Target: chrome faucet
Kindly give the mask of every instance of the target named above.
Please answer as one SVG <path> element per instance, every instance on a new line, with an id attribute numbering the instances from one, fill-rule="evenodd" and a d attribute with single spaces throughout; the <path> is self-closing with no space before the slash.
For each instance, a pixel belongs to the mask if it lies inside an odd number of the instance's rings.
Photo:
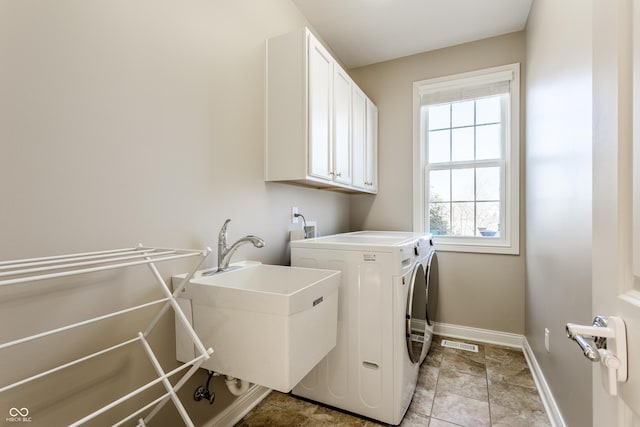
<path id="1" fill-rule="evenodd" d="M 240 245 L 247 243 L 252 243 L 256 248 L 260 248 L 264 247 L 264 240 L 259 237 L 252 235 L 245 236 L 234 243 L 228 248 L 227 227 L 231 219 L 227 219 L 219 232 L 218 241 L 218 272 L 227 270 L 231 258 Z"/>

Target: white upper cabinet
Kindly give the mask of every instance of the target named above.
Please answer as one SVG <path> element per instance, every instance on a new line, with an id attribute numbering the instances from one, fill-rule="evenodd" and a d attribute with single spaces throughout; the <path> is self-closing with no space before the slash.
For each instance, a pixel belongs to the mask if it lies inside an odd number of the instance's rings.
<path id="1" fill-rule="evenodd" d="M 308 65 L 308 117 L 309 139 L 309 174 L 320 179 L 329 180 L 333 178 L 334 170 L 332 159 L 332 106 L 333 98 L 332 94 L 333 70 L 333 58 L 316 39 L 309 39 Z"/>
<path id="2" fill-rule="evenodd" d="M 352 156 L 351 151 L 351 96 L 352 82 L 347 73 L 336 64 L 334 66 L 333 94 L 334 96 L 333 148 L 333 176 L 336 182 L 342 183 L 347 185 L 351 184 L 351 160 Z"/>
<path id="3" fill-rule="evenodd" d="M 353 98 L 356 90 L 363 96 L 362 92 L 319 41 L 306 29 L 267 40 L 267 66 L 265 173 L 265 181 L 280 181 L 322 188 L 329 188 L 374 193 L 377 188 L 364 182 L 373 182 L 368 175 L 376 164 L 368 165 L 364 164 L 371 157 L 368 138 L 373 137 L 368 130 L 366 105 L 356 112 Z M 354 134 L 354 119 L 356 114 L 365 115 L 358 135 L 362 134 L 363 141 L 357 152 L 353 142 Z"/>
<path id="4" fill-rule="evenodd" d="M 352 122 L 351 131 L 353 176 L 352 183 L 353 187 L 369 192 L 377 192 L 377 108 L 355 84 L 352 90 Z"/>
<path id="5" fill-rule="evenodd" d="M 377 176 L 378 166 L 377 164 L 378 160 L 377 156 L 378 148 L 378 110 L 375 104 L 367 98 L 366 107 L 367 114 L 366 117 L 367 124 L 366 139 L 366 143 L 365 147 L 366 151 L 365 158 L 365 188 L 371 192 L 377 192 L 378 186 Z"/>

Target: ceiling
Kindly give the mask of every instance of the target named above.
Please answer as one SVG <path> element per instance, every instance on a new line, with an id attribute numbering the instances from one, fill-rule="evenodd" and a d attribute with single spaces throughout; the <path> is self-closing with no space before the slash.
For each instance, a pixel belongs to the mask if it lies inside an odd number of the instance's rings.
<path id="1" fill-rule="evenodd" d="M 325 41 L 347 68 L 352 68 L 504 34 L 524 29 L 531 5 L 533 0 L 293 0 L 321 38 Z"/>

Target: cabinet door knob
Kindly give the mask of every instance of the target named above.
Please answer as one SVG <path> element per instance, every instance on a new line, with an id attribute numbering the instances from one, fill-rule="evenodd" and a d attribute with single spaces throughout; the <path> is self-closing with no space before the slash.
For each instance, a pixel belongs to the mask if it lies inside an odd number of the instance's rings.
<path id="1" fill-rule="evenodd" d="M 336 178 L 337 177 L 341 177 L 342 176 L 341 172 L 337 172 L 339 173 L 335 173 Z"/>

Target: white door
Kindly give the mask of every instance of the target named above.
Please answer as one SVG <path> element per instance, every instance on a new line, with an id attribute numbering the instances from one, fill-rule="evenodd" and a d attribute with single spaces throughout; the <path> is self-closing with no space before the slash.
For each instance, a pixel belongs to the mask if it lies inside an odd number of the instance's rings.
<path id="1" fill-rule="evenodd" d="M 350 130 L 351 122 L 350 118 L 351 114 L 351 80 L 347 73 L 334 63 L 333 92 L 333 98 L 334 102 L 333 107 L 334 115 L 333 130 L 334 134 L 333 145 L 334 149 L 333 166 L 333 176 L 335 181 L 345 184 L 351 184 L 351 139 Z"/>
<path id="2" fill-rule="evenodd" d="M 353 175 L 352 186 L 373 192 L 377 191 L 377 108 L 366 96 L 361 90 L 354 85 L 352 93 L 352 173 Z"/>
<path id="3" fill-rule="evenodd" d="M 320 42 L 309 34 L 308 45 L 308 91 L 309 115 L 308 119 L 309 135 L 309 175 L 328 180 L 332 180 L 333 167 L 331 142 L 332 98 L 333 59 L 327 50 L 322 46 Z"/>
<path id="4" fill-rule="evenodd" d="M 640 0 L 593 0 L 593 7 L 593 148 L 593 314 L 620 316 L 626 323 L 628 346 L 628 381 L 618 385 L 618 396 L 610 396 L 601 384 L 600 371 L 603 365 L 594 363 L 593 388 L 594 426 L 640 427 L 640 96 L 638 92 L 640 80 L 640 46 L 631 42 L 640 40 Z"/>
<path id="5" fill-rule="evenodd" d="M 365 138 L 366 132 L 366 96 L 357 86 L 353 85 L 352 90 L 352 118 L 351 122 L 352 150 L 352 171 L 353 177 L 352 182 L 352 186 L 363 189 L 366 188 L 365 183 L 367 180 L 365 162 L 366 164 L 366 151 L 365 146 L 366 142 Z"/>
<path id="6" fill-rule="evenodd" d="M 367 186 L 367 190 L 377 192 L 377 171 L 378 127 L 378 111 L 376 106 L 367 98 L 366 108 L 367 112 L 366 117 L 367 124 L 366 139 L 366 157 L 365 164 L 366 176 L 365 185 Z"/>

